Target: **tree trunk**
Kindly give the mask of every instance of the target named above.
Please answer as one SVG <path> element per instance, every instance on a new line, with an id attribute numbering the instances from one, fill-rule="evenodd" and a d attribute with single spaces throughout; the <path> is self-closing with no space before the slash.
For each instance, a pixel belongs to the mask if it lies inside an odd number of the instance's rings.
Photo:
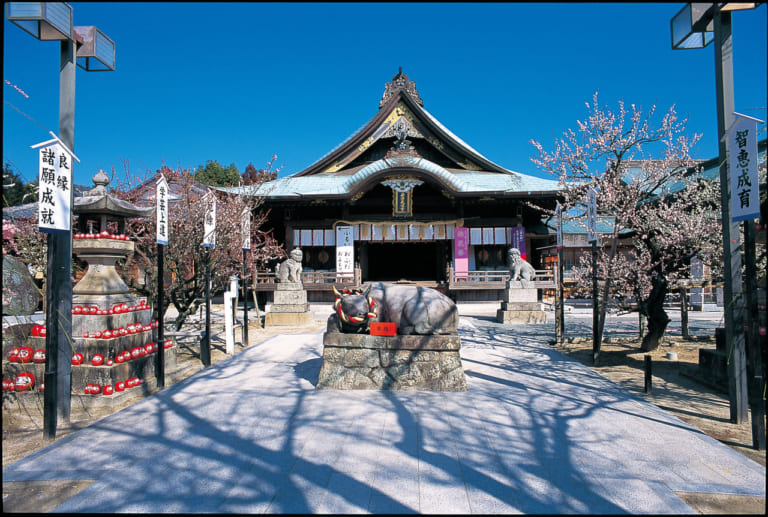
<path id="1" fill-rule="evenodd" d="M 642 340 L 644 336 L 645 332 L 645 316 L 643 312 L 642 311 L 638 311 L 639 321 L 639 339 Z"/>
<path id="2" fill-rule="evenodd" d="M 662 276 L 657 274 L 652 278 L 652 290 L 645 304 L 648 320 L 648 332 L 643 339 L 641 347 L 641 351 L 651 351 L 658 348 L 670 319 L 664 310 L 663 305 L 666 295 L 668 283 L 666 279 Z"/>

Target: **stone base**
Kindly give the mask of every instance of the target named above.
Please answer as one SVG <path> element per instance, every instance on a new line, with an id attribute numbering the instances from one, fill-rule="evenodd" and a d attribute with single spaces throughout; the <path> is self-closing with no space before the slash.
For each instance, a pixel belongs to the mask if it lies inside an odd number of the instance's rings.
<path id="1" fill-rule="evenodd" d="M 319 374 L 317 389 L 354 389 L 452 391 L 467 391 L 467 386 L 459 353 L 460 339 L 457 334 L 439 335 L 417 335 L 375 336 L 334 332 L 325 332 L 324 338 L 323 363 Z"/>
<path id="2" fill-rule="evenodd" d="M 265 315 L 265 327 L 272 326 L 295 326 L 306 325 L 311 322 L 311 312 L 270 312 Z"/>
<path id="3" fill-rule="evenodd" d="M 269 309 L 269 312 L 276 313 L 302 313 L 310 311 L 310 305 L 307 303 L 303 304 L 272 304 Z"/>
<path id="4" fill-rule="evenodd" d="M 546 323 L 546 312 L 539 310 L 530 311 L 526 310 L 505 310 L 499 309 L 497 312 L 497 322 L 505 324 L 541 324 Z"/>
<path id="5" fill-rule="evenodd" d="M 535 288 L 527 288 L 520 286 L 515 286 L 514 284 L 520 284 L 520 281 L 513 282 L 507 281 L 507 289 L 504 290 L 502 296 L 502 301 L 507 302 L 537 303 L 538 299 L 538 290 Z"/>
<path id="6" fill-rule="evenodd" d="M 518 312 L 523 311 L 534 311 L 538 312 L 542 310 L 540 302 L 501 302 L 501 311 L 514 311 Z"/>

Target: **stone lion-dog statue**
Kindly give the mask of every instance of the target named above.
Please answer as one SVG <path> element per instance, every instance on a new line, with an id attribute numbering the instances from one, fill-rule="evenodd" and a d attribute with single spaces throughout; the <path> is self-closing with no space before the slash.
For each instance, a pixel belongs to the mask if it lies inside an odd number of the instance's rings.
<path id="1" fill-rule="evenodd" d="M 276 266 L 276 280 L 282 283 L 292 282 L 297 283 L 301 283 L 301 274 L 303 269 L 302 265 L 303 257 L 303 252 L 298 248 L 294 248 L 290 253 L 290 257 Z"/>
<path id="2" fill-rule="evenodd" d="M 535 270 L 527 261 L 522 258 L 519 249 L 515 248 L 510 248 L 507 255 L 510 273 L 510 280 L 513 281 L 520 280 L 525 286 L 527 282 L 535 281 Z"/>

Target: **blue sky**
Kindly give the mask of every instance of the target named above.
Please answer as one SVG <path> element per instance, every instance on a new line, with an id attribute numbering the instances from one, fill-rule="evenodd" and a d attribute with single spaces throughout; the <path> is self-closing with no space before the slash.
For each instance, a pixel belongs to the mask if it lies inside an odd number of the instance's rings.
<path id="1" fill-rule="evenodd" d="M 75 183 L 88 185 L 99 168 L 122 175 L 126 161 L 132 174 L 152 173 L 163 164 L 192 168 L 211 160 L 236 165 L 242 173 L 249 162 L 260 168 L 275 153 L 283 176 L 303 170 L 358 129 L 376 114 L 384 86 L 401 67 L 416 85 L 426 109 L 464 141 L 497 164 L 522 173 L 543 176 L 529 159 L 536 153 L 529 141 L 535 138 L 551 149 L 554 139 L 586 117 L 585 103 L 599 90 L 600 102 L 614 108 L 619 100 L 664 111 L 674 104 L 680 115 L 689 117 L 689 132 L 704 134 L 693 155 L 702 159 L 717 156 L 714 45 L 698 50 L 672 51 L 670 43 L 670 20 L 685 3 L 564 3 L 419 3 L 89 3 L 72 2 L 75 25 L 95 25 L 116 42 L 117 71 L 92 73 L 77 69 L 75 152 L 81 161 L 75 168 Z M 4 18 L 3 157 L 28 182 L 37 178 L 37 153 L 28 146 L 50 139 L 49 130 L 58 133 L 59 52 L 57 42 L 39 42 Z M 766 121 L 767 6 L 733 14 L 735 110 Z"/>

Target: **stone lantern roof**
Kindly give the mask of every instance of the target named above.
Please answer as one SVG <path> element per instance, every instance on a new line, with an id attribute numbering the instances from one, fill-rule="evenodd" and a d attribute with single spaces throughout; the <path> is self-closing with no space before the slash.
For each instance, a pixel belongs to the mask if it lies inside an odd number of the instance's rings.
<path id="1" fill-rule="evenodd" d="M 152 206 L 148 207 L 139 207 L 127 201 L 116 198 L 110 195 L 107 190 L 106 186 L 110 183 L 110 179 L 103 170 L 100 170 L 92 177 L 95 187 L 89 191 L 85 192 L 82 197 L 75 198 L 74 203 L 74 213 L 79 214 L 102 214 L 119 216 L 128 218 L 137 217 L 149 217 L 155 212 L 156 207 Z"/>

